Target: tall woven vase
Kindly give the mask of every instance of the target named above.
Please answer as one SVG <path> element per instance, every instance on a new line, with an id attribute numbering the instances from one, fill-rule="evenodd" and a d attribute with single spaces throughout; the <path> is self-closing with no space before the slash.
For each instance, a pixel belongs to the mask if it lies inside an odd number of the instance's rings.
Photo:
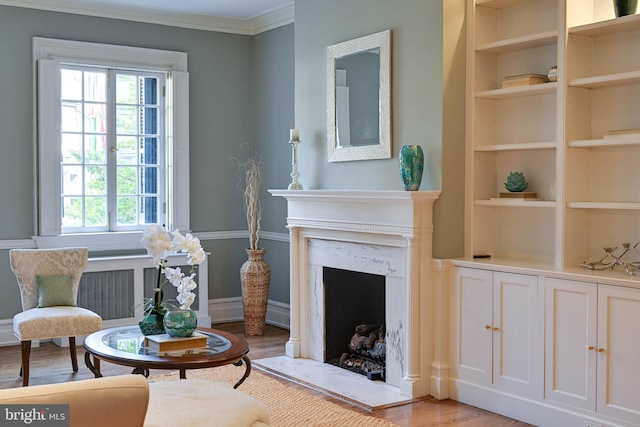
<path id="1" fill-rule="evenodd" d="M 271 269 L 264 259 L 265 249 L 255 249 L 257 250 L 246 249 L 248 260 L 240 267 L 240 274 L 242 290 L 242 301 L 244 317 L 245 331 L 245 335 L 263 335 L 266 316 L 269 289 L 271 273 Z"/>

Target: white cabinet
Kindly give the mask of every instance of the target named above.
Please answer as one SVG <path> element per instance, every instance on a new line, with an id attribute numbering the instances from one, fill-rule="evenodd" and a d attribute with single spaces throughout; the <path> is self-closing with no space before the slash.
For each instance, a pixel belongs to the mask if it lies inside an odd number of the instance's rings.
<path id="1" fill-rule="evenodd" d="M 453 293 L 454 333 L 453 351 L 454 355 L 454 370 L 459 380 L 483 386 L 490 386 L 509 393 L 532 396 L 542 396 L 542 321 L 540 309 L 542 305 L 538 293 L 538 281 L 536 276 L 501 273 L 478 269 L 456 268 Z"/>
<path id="2" fill-rule="evenodd" d="M 640 400 L 637 393 L 640 381 L 640 290 L 630 288 L 557 279 L 546 279 L 546 319 L 545 356 L 546 374 L 545 399 L 640 425 Z"/>
<path id="3" fill-rule="evenodd" d="M 546 278 L 545 341 L 545 398 L 554 401 L 589 410 L 595 410 L 595 369 L 597 337 L 597 285 L 572 281 Z"/>

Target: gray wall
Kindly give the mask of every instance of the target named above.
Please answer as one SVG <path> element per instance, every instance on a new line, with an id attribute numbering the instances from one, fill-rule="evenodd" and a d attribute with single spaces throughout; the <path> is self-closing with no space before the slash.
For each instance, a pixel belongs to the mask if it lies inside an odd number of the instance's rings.
<path id="1" fill-rule="evenodd" d="M 1 176 L 11 184 L 0 186 L 0 247 L 11 247 L 11 240 L 29 239 L 33 233 L 33 137 L 32 38 L 36 36 L 181 51 L 188 53 L 190 80 L 191 226 L 194 232 L 246 230 L 241 193 L 237 188 L 236 169 L 228 158 L 242 155 L 241 144 L 247 143 L 264 156 L 265 166 L 265 188 L 283 188 L 287 182 L 288 130 L 293 124 L 293 24 L 252 37 L 248 36 L 214 32 L 5 6 L 0 6 L 0 65 L 3 71 L 0 88 L 0 146 L 5 154 L 0 159 Z M 246 238 L 203 241 L 204 248 L 212 253 L 209 264 L 209 294 L 211 299 L 240 296 L 239 269 L 245 259 Z M 267 261 L 272 263 L 273 275 L 271 298 L 288 303 L 288 245 L 270 241 Z M 19 310 L 20 302 L 16 281 L 9 268 L 8 250 L 0 250 L 0 275 L 3 279 L 0 290 L 0 319 L 9 318 Z M 288 233 L 284 226 L 285 207 L 276 204 L 273 209 L 267 205 L 263 226 L 265 231 Z M 270 201 L 265 189 L 265 201 Z"/>
<path id="2" fill-rule="evenodd" d="M 447 40 L 443 40 L 443 20 L 451 15 L 458 22 L 464 22 L 464 0 L 295 0 L 295 122 L 300 131 L 299 161 L 300 181 L 307 189 L 363 189 L 402 190 L 398 166 L 398 154 L 402 145 L 419 143 L 425 152 L 425 171 L 420 190 L 442 190 L 442 194 L 435 207 L 434 256 L 440 258 L 459 256 L 463 255 L 464 134 L 464 39 L 461 27 L 447 28 Z M 349 162 L 328 163 L 326 144 L 326 46 L 382 31 L 387 29 L 392 30 L 392 159 Z M 443 42 L 448 48 L 447 57 L 454 54 L 456 72 L 443 75 Z M 447 104 L 447 114 L 458 115 L 452 128 L 450 118 L 443 116 L 444 87 L 452 88 L 453 97 Z M 443 157 L 447 160 L 447 182 L 443 181 Z M 446 78 L 449 86 L 443 86 Z"/>
<path id="3" fill-rule="evenodd" d="M 0 5 L 0 64 L 4 73 L 0 83 L 0 143 L 5 155 L 0 157 L 2 177 L 11 184 L 0 187 L 0 247 L 8 247 L 13 239 L 30 239 L 33 226 L 32 69 L 31 38 L 37 36 L 185 51 L 189 54 L 191 121 L 191 224 L 194 232 L 246 230 L 235 169 L 228 158 L 246 155 L 240 145 L 246 142 L 263 157 L 265 183 L 262 245 L 267 249 L 266 258 L 272 268 L 270 299 L 288 304 L 288 244 L 279 237 L 286 232 L 286 200 L 267 195 L 266 188 L 286 188 L 290 180 L 290 152 L 288 128 L 299 127 L 302 141 L 299 147 L 300 182 L 308 189 L 366 189 L 401 190 L 397 153 L 404 144 L 421 144 L 427 159 L 421 190 L 443 190 L 435 209 L 434 256 L 442 258 L 462 255 L 464 158 L 464 0 L 295 0 L 296 23 L 251 37 L 11 7 Z M 326 159 L 326 46 L 379 31 L 392 29 L 392 159 L 329 164 Z M 245 259 L 246 239 L 222 239 L 202 242 L 212 254 L 209 265 L 209 294 L 211 299 L 240 296 L 238 269 Z M 8 263 L 8 250 L 0 250 L 0 319 L 9 318 L 19 310 L 19 293 Z"/>
<path id="4" fill-rule="evenodd" d="M 266 232 L 288 234 L 285 221 L 287 213 L 286 204 L 281 197 L 275 198 L 267 193 L 266 189 L 285 189 L 291 181 L 291 149 L 289 143 L 289 129 L 294 127 L 294 24 L 285 27 L 259 34 L 252 38 L 251 56 L 252 60 L 252 91 L 254 118 L 254 138 L 256 147 L 264 163 L 263 177 L 264 187 L 262 227 Z M 273 300 L 289 304 L 289 248 L 288 241 L 261 239 L 260 245 L 266 249 L 265 259 L 271 267 L 272 273 L 269 297 Z"/>
<path id="5" fill-rule="evenodd" d="M 398 152 L 403 144 L 420 144 L 425 152 L 425 170 L 421 190 L 441 189 L 442 107 L 442 5 L 440 1 L 426 0 L 324 0 L 295 0 L 295 53 L 296 74 L 295 95 L 295 122 L 300 131 L 300 181 L 308 189 L 364 189 L 403 190 L 398 168 Z M 326 144 L 326 47 L 330 45 L 381 31 L 388 29 L 392 31 L 392 159 L 384 160 L 328 163 Z"/>

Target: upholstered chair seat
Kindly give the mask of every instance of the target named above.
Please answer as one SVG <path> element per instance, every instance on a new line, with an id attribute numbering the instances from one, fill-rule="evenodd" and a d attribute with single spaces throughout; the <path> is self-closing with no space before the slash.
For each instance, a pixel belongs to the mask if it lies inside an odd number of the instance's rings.
<path id="1" fill-rule="evenodd" d="M 62 249 L 14 249 L 10 251 L 11 268 L 17 279 L 21 295 L 22 311 L 13 317 L 13 327 L 14 333 L 21 343 L 22 359 L 21 374 L 23 378 L 23 386 L 27 386 L 29 379 L 29 360 L 32 341 L 57 338 L 68 338 L 73 371 L 78 371 L 75 336 L 84 336 L 102 329 L 102 320 L 99 315 L 85 308 L 77 307 L 77 296 L 80 280 L 88 261 L 88 248 L 66 248 Z"/>
<path id="2" fill-rule="evenodd" d="M 13 330 L 16 337 L 21 341 L 42 339 L 43 331 L 47 331 L 48 338 L 62 338 L 72 336 L 85 336 L 101 329 L 102 321 L 101 317 L 94 312 L 80 307 L 60 306 L 56 307 L 35 308 L 16 314 L 13 319 Z"/>

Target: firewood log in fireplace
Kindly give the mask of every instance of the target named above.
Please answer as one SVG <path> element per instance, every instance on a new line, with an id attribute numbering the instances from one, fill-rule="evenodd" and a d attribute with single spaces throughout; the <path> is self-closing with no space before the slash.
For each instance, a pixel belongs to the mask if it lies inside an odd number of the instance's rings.
<path id="1" fill-rule="evenodd" d="M 384 326 L 376 325 L 358 325 L 355 330 L 355 333 L 352 337 L 348 347 L 350 353 L 366 357 L 376 361 L 383 362 L 385 361 L 385 330 Z"/>
<path id="2" fill-rule="evenodd" d="M 385 340 L 385 330 L 384 325 L 358 325 L 355 329 L 355 333 L 347 346 L 348 351 L 343 353 L 340 358 L 339 366 L 352 371 L 365 375 L 378 371 L 380 378 L 384 378 L 385 360 L 386 353 Z"/>

